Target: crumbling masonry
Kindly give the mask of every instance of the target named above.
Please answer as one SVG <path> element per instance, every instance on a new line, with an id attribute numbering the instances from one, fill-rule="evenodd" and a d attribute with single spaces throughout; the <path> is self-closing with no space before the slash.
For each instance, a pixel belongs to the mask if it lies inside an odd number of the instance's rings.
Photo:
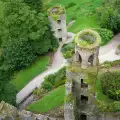
<path id="1" fill-rule="evenodd" d="M 94 91 L 95 85 L 95 81 L 97 77 L 98 67 L 98 61 L 99 49 L 101 40 L 99 35 L 94 31 L 90 30 L 84 30 L 77 34 L 75 38 L 75 53 L 73 63 L 68 66 L 67 73 L 66 93 L 65 115 L 65 120 L 88 120 L 87 117 L 90 120 L 93 120 L 93 117 L 96 116 L 96 112 L 95 99 L 96 95 Z M 92 115 L 92 119 L 91 117 Z"/>
<path id="2" fill-rule="evenodd" d="M 64 7 L 60 6 L 56 6 L 51 8 L 48 10 L 48 17 L 51 24 L 51 27 L 54 35 L 58 40 L 60 42 L 65 42 L 67 39 L 67 34 L 66 19 L 66 13 Z"/>
<path id="3" fill-rule="evenodd" d="M 69 65 L 67 68 L 66 77 L 67 75 L 66 90 L 66 95 L 64 111 L 64 116 L 65 120 L 120 120 L 120 113 L 114 112 L 116 113 L 111 113 L 107 112 L 107 113 L 102 112 L 101 113 L 97 107 L 96 102 L 96 88 L 95 90 L 97 77 L 99 70 L 98 68 L 99 64 L 99 58 L 98 60 L 99 51 L 101 40 L 99 34 L 92 30 L 83 30 L 77 34 L 74 41 L 75 41 L 75 54 L 73 57 L 73 61 Z"/>

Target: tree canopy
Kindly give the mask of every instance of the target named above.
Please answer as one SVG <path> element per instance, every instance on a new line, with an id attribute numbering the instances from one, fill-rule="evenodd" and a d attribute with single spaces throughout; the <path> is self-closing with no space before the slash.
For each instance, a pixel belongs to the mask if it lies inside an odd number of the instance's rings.
<path id="1" fill-rule="evenodd" d="M 46 53 L 53 49 L 58 47 L 58 43 L 56 39 L 54 37 L 51 31 L 51 27 L 50 27 L 48 19 L 46 15 L 42 10 L 42 4 L 41 0 L 0 0 L 0 48 L 1 52 L 0 57 L 0 101 L 3 100 L 12 104 L 15 104 L 15 97 L 16 91 L 13 85 L 10 84 L 11 77 L 15 71 L 17 71 L 29 66 L 30 66 L 30 64 L 34 62 L 35 58 L 36 58 L 41 55 Z"/>

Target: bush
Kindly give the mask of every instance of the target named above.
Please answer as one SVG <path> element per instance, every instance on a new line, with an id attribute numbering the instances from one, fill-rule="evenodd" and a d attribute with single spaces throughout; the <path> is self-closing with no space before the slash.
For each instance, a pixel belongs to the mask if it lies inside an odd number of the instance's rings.
<path id="1" fill-rule="evenodd" d="M 16 97 L 17 91 L 15 87 L 14 85 L 13 87 L 13 85 L 9 83 L 5 85 L 4 88 L 0 94 L 0 101 L 4 101 L 10 104 L 15 105 L 16 105 Z"/>
<path id="2" fill-rule="evenodd" d="M 16 95 L 17 91 L 15 87 L 16 86 L 14 86 L 11 84 L 10 83 L 11 78 L 12 74 L 12 70 L 11 72 L 9 69 L 2 67 L 0 67 L 0 102 L 3 101 L 10 103 L 8 104 L 16 105 Z"/>
<path id="3" fill-rule="evenodd" d="M 118 33 L 120 30 L 120 18 L 119 7 L 117 8 L 115 4 L 115 2 L 107 1 L 109 2 L 106 2 L 104 6 L 99 9 L 98 10 L 98 15 L 100 22 L 100 26 L 103 28 L 109 29 L 113 31 L 114 33 Z M 120 3 L 119 4 L 120 6 Z"/>
<path id="4" fill-rule="evenodd" d="M 70 2 L 65 8 L 67 9 L 76 5 L 76 3 L 72 2 Z"/>
<path id="5" fill-rule="evenodd" d="M 120 99 L 120 72 L 107 72 L 103 74 L 102 74 L 100 78 L 102 90 L 104 94 L 108 96 L 109 98 L 119 101 Z"/>
<path id="6" fill-rule="evenodd" d="M 65 84 L 66 74 L 66 68 L 65 67 L 61 69 L 57 72 L 53 74 L 51 74 L 45 77 L 45 79 L 42 85 L 42 88 L 49 91 L 56 87 L 58 87 L 64 84 Z"/>
<path id="7" fill-rule="evenodd" d="M 94 30 L 97 31 L 101 37 L 102 41 L 101 45 L 103 46 L 104 45 L 108 43 L 113 37 L 114 36 L 112 31 L 110 30 L 99 28 Z"/>
<path id="8" fill-rule="evenodd" d="M 114 61 L 110 62 L 112 61 L 107 61 L 103 63 L 104 67 L 108 66 L 113 67 L 117 67 L 118 66 L 119 68 L 120 64 L 120 60 L 116 60 Z"/>
<path id="9" fill-rule="evenodd" d="M 62 50 L 63 55 L 66 59 L 69 58 L 71 58 L 73 55 L 75 51 L 75 46 L 74 42 L 72 42 L 67 44 L 66 44 L 63 46 L 61 52 Z"/>
<path id="10" fill-rule="evenodd" d="M 61 80 L 55 83 L 55 85 L 54 85 L 56 88 L 64 84 L 65 84 L 66 80 L 65 78 L 65 80 Z"/>
<path id="11" fill-rule="evenodd" d="M 34 90 L 33 93 L 34 94 L 37 96 L 42 97 L 48 92 L 48 91 L 42 88 L 38 88 Z"/>
<path id="12" fill-rule="evenodd" d="M 120 111 L 120 102 L 118 102 L 114 101 L 116 102 L 106 103 L 102 101 L 98 100 L 97 103 L 98 109 L 99 107 L 101 111 L 104 112 L 116 112 Z"/>
<path id="13" fill-rule="evenodd" d="M 47 90 L 50 91 L 53 89 L 53 86 L 50 82 L 46 81 L 42 83 L 42 88 Z"/>

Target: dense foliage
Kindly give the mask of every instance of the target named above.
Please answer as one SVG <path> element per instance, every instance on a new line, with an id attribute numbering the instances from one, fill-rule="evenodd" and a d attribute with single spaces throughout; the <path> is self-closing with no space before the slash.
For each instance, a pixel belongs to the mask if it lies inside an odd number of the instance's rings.
<path id="1" fill-rule="evenodd" d="M 32 45 L 25 39 L 11 39 L 7 41 L 6 40 L 3 44 L 3 48 L 4 50 L 2 54 L 2 55 L 4 59 L 4 66 L 6 66 L 13 70 L 19 70 L 24 68 L 28 66 L 33 62 L 36 57 L 34 53 L 34 51 Z"/>
<path id="2" fill-rule="evenodd" d="M 74 42 L 70 42 L 72 43 L 64 44 L 64 46 L 63 46 L 61 51 L 62 51 L 64 57 L 67 59 L 72 57 L 74 53 L 75 46 Z"/>
<path id="3" fill-rule="evenodd" d="M 49 92 L 47 91 L 51 91 L 51 90 L 60 86 L 64 84 L 65 84 L 66 78 L 66 68 L 64 68 L 66 67 L 62 68 L 57 72 L 53 74 L 51 74 L 45 77 L 45 79 L 43 83 L 42 82 L 42 87 L 35 90 L 34 93 L 36 95 L 40 97 L 41 98 L 42 97 L 47 93 Z"/>
<path id="4" fill-rule="evenodd" d="M 42 10 L 42 6 L 43 6 L 42 0 L 24 0 L 24 2 L 28 4 L 32 9 L 38 11 L 38 12 Z"/>
<path id="5" fill-rule="evenodd" d="M 103 101 L 98 100 L 97 103 L 98 109 L 99 107 L 101 111 L 104 112 L 119 112 L 120 110 L 120 102 L 119 101 L 109 102 L 111 103 L 106 103 Z"/>
<path id="6" fill-rule="evenodd" d="M 111 30 L 115 32 L 113 33 L 117 33 L 120 32 L 120 0 L 112 0 L 114 1 L 109 0 L 105 0 L 105 1 L 104 5 L 100 8 L 98 10 L 98 15 L 100 22 L 100 26 L 104 28 L 110 29 Z"/>
<path id="7" fill-rule="evenodd" d="M 3 88 L 1 87 L 2 92 L 0 92 L 0 101 L 3 100 L 14 104 L 15 102 L 15 95 L 16 91 L 14 87 L 10 84 L 10 80 L 8 78 L 11 77 L 15 71 L 17 71 L 30 66 L 33 61 L 39 56 L 48 52 L 53 49 L 58 47 L 58 43 L 56 39 L 53 37 L 47 16 L 45 14 L 42 10 L 42 1 L 40 0 L 29 0 L 0 0 L 0 48 L 0 68 L 5 70 L 5 72 L 11 73 L 11 74 L 7 74 L 8 77 L 2 78 L 0 78 L 2 82 L 0 82 L 0 86 L 3 86 Z M 2 71 L 1 73 L 0 73 L 2 77 L 5 75 Z M 9 98 L 10 94 L 12 96 Z"/>
<path id="8" fill-rule="evenodd" d="M 3 68 L 0 68 L 0 101 L 4 100 L 4 101 L 9 103 L 15 105 L 16 101 L 16 99 L 15 101 L 17 91 L 16 91 L 15 87 L 11 84 L 9 83 L 11 79 L 11 77 L 10 77 L 12 73 L 10 73 L 12 72 L 8 70 L 4 70 Z"/>
<path id="9" fill-rule="evenodd" d="M 65 84 L 66 74 L 66 68 L 65 67 L 61 69 L 57 72 L 53 74 L 48 75 L 45 79 L 42 85 L 42 88 L 49 90 L 53 90 L 52 89 L 61 85 Z"/>
<path id="10" fill-rule="evenodd" d="M 103 63 L 103 67 L 106 67 L 107 69 L 107 66 L 112 67 L 120 67 L 120 60 L 117 60 L 113 61 L 107 61 Z"/>
<path id="11" fill-rule="evenodd" d="M 110 30 L 99 28 L 97 29 L 93 29 L 98 32 L 101 37 L 102 41 L 101 45 L 103 45 L 107 44 L 111 39 L 112 41 L 113 34 L 114 33 Z"/>
<path id="12" fill-rule="evenodd" d="M 48 19 L 43 13 L 38 13 L 34 10 L 31 10 L 30 7 L 25 4 L 26 3 L 18 2 L 16 4 L 15 0 L 10 1 L 12 2 L 7 2 L 5 5 L 4 15 L 4 19 L 1 20 L 1 21 L 3 24 L 3 32 L 2 37 L 4 41 L 10 39 L 11 37 L 16 39 L 16 40 L 20 38 L 26 38 L 32 45 L 36 54 L 42 54 L 46 52 L 53 47 L 55 47 L 58 45 L 55 38 L 53 36 L 51 31 L 50 30 Z"/>
<path id="13" fill-rule="evenodd" d="M 120 98 L 120 76 L 119 78 L 120 74 L 119 72 L 107 72 L 103 74 L 103 76 L 102 74 L 100 78 L 102 90 L 104 94 L 109 96 L 109 98 L 116 100 L 118 100 L 119 102 Z"/>

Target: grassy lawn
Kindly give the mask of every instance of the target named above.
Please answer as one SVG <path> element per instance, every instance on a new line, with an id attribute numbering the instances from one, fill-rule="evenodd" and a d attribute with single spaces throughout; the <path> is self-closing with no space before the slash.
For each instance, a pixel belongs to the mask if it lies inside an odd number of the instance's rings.
<path id="1" fill-rule="evenodd" d="M 83 29 L 94 28 L 98 28 L 99 26 L 97 22 L 97 20 L 96 16 L 91 16 L 87 18 L 85 17 L 81 18 L 81 17 L 78 19 L 76 21 L 72 26 L 68 28 L 68 31 L 71 32 L 76 33 Z"/>
<path id="2" fill-rule="evenodd" d="M 35 77 L 39 74 L 45 71 L 47 67 L 47 65 L 48 65 L 50 61 L 50 57 L 48 56 L 42 56 L 37 60 L 36 61 L 36 62 L 32 64 L 29 68 L 27 68 L 21 71 L 16 74 L 15 75 L 13 81 L 12 79 L 12 84 L 16 86 L 17 90 L 19 91 L 26 85 Z"/>
<path id="3" fill-rule="evenodd" d="M 96 9 L 101 6 L 101 4 L 105 1 L 103 0 L 44 0 L 44 2 L 46 9 L 47 9 L 52 6 L 61 4 L 62 5 L 66 8 L 67 22 L 68 23 L 74 20 L 76 20 L 76 21 L 69 29 L 68 27 L 68 31 L 73 32 L 75 33 L 80 31 L 81 29 L 90 28 L 98 28 L 99 26 L 99 20 L 97 18 L 96 13 Z"/>
<path id="4" fill-rule="evenodd" d="M 57 107 L 59 107 L 59 106 L 64 104 L 65 89 L 65 88 L 64 84 L 63 86 L 61 86 L 54 90 L 49 93 L 47 94 L 49 95 L 47 95 L 35 103 L 32 104 L 27 107 L 27 110 L 39 113 L 45 113 Z"/>

